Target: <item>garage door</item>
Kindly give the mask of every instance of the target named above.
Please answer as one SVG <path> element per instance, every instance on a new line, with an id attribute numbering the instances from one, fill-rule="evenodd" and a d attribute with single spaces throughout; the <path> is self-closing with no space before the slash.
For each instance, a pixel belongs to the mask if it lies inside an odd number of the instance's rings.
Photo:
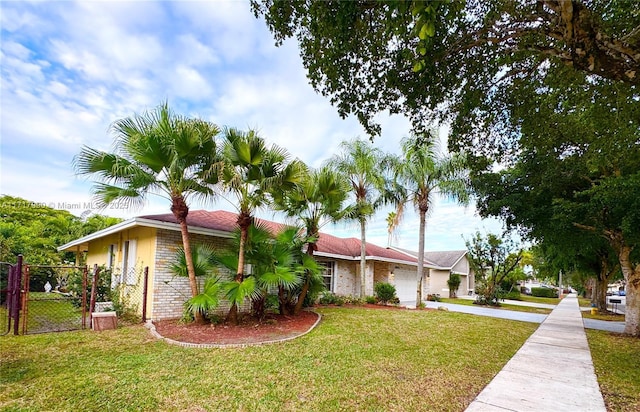
<path id="1" fill-rule="evenodd" d="M 396 292 L 396 294 L 401 302 L 406 301 L 416 301 L 416 289 L 417 285 L 416 280 L 416 274 L 415 270 L 404 269 L 396 269 L 394 273 Z"/>

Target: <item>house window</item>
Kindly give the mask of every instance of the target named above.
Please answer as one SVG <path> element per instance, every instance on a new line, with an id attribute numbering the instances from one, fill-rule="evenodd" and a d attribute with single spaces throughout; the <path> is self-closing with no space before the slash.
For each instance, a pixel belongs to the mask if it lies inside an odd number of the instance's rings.
<path id="1" fill-rule="evenodd" d="M 112 244 L 108 246 L 108 250 L 107 259 L 106 265 L 108 269 L 112 269 L 114 265 L 117 250 L 117 246 L 116 244 Z"/>
<path id="2" fill-rule="evenodd" d="M 135 268 L 136 260 L 136 253 L 137 243 L 135 239 L 133 240 L 128 240 L 123 243 L 122 266 L 122 282 L 126 284 L 131 285 L 135 284 L 137 279 L 136 278 Z"/>
<path id="3" fill-rule="evenodd" d="M 333 284 L 334 266 L 334 262 L 320 261 L 318 263 L 322 271 L 323 282 L 325 287 L 327 291 L 333 292 Z"/>

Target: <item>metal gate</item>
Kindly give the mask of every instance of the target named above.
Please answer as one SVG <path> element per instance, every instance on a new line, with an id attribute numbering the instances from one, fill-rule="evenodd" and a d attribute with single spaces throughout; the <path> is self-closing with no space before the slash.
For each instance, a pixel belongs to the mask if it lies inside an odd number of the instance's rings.
<path id="1" fill-rule="evenodd" d="M 16 336 L 19 332 L 19 316 L 22 303 L 21 301 L 22 261 L 22 255 L 18 256 L 16 265 L 4 262 L 0 262 L 0 335 L 5 335 L 13 331 Z"/>
<path id="2" fill-rule="evenodd" d="M 117 285 L 109 272 L 99 277 L 100 269 L 94 264 L 92 276 L 88 277 L 88 268 L 84 266 L 52 266 L 23 264 L 23 257 L 19 255 L 16 264 L 0 262 L 0 336 L 11 333 L 15 335 L 75 330 L 91 327 L 91 315 L 98 302 L 109 303 L 109 307 L 118 312 L 118 317 L 129 322 L 146 322 L 146 311 L 148 280 L 148 267 L 144 267 L 142 282 L 136 285 Z M 111 298 L 112 302 L 105 302 L 106 298 Z"/>
<path id="3" fill-rule="evenodd" d="M 22 334 L 30 334 L 85 329 L 89 321 L 87 303 L 87 266 L 59 266 L 25 265 L 23 272 L 23 304 L 21 316 Z"/>

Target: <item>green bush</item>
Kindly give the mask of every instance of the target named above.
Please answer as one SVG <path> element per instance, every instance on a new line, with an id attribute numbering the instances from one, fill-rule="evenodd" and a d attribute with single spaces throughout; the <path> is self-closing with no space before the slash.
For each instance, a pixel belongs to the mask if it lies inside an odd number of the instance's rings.
<path id="1" fill-rule="evenodd" d="M 513 290 L 507 293 L 503 295 L 505 299 L 516 300 L 521 300 L 521 295 L 519 291 L 517 290 Z"/>
<path id="2" fill-rule="evenodd" d="M 558 294 L 557 290 L 551 288 L 533 287 L 535 288 L 531 288 L 531 292 L 532 296 L 538 297 L 557 298 Z"/>
<path id="3" fill-rule="evenodd" d="M 441 301 L 440 296 L 436 294 L 428 294 L 427 296 L 427 300 L 430 301 L 437 302 Z"/>
<path id="4" fill-rule="evenodd" d="M 396 290 L 395 286 L 385 282 L 380 282 L 374 285 L 375 294 L 380 302 L 385 304 L 397 299 L 396 294 Z"/>
<path id="5" fill-rule="evenodd" d="M 330 292 L 326 292 L 321 295 L 319 299 L 319 303 L 323 305 L 336 304 L 334 305 L 342 306 L 345 302 L 345 298 L 337 295 L 334 293 Z"/>
<path id="6" fill-rule="evenodd" d="M 344 297 L 344 302 L 345 304 L 358 305 L 363 305 L 364 303 L 363 299 L 361 299 L 361 298 L 349 295 L 349 296 Z"/>
<path id="7" fill-rule="evenodd" d="M 377 302 L 377 300 L 375 296 L 366 296 L 365 298 L 365 302 L 368 304 L 376 304 Z"/>

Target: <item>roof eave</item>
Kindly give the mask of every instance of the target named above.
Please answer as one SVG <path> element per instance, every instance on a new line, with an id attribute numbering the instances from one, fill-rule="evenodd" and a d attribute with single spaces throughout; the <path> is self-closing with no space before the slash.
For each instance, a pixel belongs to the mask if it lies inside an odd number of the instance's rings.
<path id="1" fill-rule="evenodd" d="M 70 242 L 57 248 L 58 251 L 78 251 L 77 248 L 83 246 L 87 247 L 89 242 L 107 236 L 138 226 L 176 231 L 180 231 L 180 225 L 176 223 L 159 221 L 152 219 L 136 217 L 99 231 L 93 233 Z M 225 238 L 232 238 L 233 234 L 229 232 L 205 228 L 197 226 L 188 226 L 188 230 L 190 234 L 198 234 L 207 235 Z"/>

